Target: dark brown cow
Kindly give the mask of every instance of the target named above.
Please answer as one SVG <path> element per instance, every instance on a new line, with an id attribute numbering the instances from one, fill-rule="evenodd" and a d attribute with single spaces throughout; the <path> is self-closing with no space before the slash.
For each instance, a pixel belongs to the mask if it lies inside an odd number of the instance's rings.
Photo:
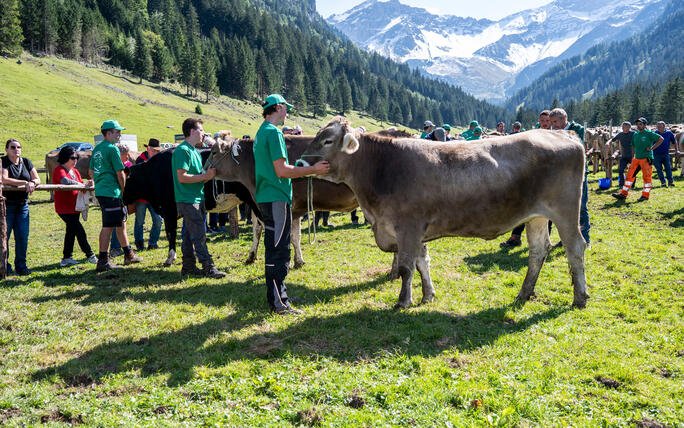
<path id="1" fill-rule="evenodd" d="M 585 243 L 580 233 L 579 215 L 585 160 L 584 148 L 578 139 L 565 131 L 535 130 L 508 136 L 491 138 L 476 144 L 441 143 L 425 144 L 423 140 L 386 138 L 360 133 L 351 127 L 347 119 L 337 116 L 320 131 L 302 156 L 310 165 L 324 159 L 330 163 L 330 173 L 321 178 L 350 186 L 371 225 L 377 245 L 384 251 L 397 253 L 402 285 L 397 307 L 409 307 L 412 303 L 411 281 L 416 267 L 422 276 L 423 303 L 432 301 L 435 294 L 430 277 L 429 260 L 426 242 L 446 236 L 479 237 L 492 240 L 522 223 L 526 223 L 529 246 L 528 270 L 517 300 L 524 301 L 534 294 L 534 287 L 550 246 L 547 224 L 550 218 L 557 227 L 570 264 L 575 306 L 584 307 L 587 299 L 584 262 Z"/>
<path id="2" fill-rule="evenodd" d="M 255 170 L 252 138 L 233 141 L 227 141 L 219 140 L 212 148 L 212 153 L 208 163 L 216 168 L 217 172 L 216 179 L 239 182 L 248 188 L 253 197 L 256 189 L 255 177 Z M 313 209 L 323 211 L 335 211 L 348 212 L 358 207 L 355 197 L 349 188 L 343 184 L 335 184 L 325 180 L 313 179 Z M 293 192 L 292 219 L 292 228 L 291 233 L 293 246 L 295 251 L 294 267 L 300 267 L 304 262 L 301 251 L 301 218 L 307 211 L 307 178 L 292 179 Z M 299 158 L 313 138 L 313 136 L 300 136 L 286 135 L 285 140 L 289 158 L 292 163 Z M 256 258 L 262 227 L 260 223 L 255 220 L 253 224 L 254 233 L 252 245 L 246 263 L 252 263 Z"/>

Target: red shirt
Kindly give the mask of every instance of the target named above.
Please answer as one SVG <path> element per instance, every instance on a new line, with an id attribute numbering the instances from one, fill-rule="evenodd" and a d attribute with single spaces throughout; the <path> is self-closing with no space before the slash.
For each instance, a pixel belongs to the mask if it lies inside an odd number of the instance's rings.
<path id="1" fill-rule="evenodd" d="M 54 191 L 54 197 L 55 211 L 59 214 L 71 214 L 78 213 L 75 208 L 78 192 L 79 191 L 76 190 L 72 191 Z M 82 183 L 82 179 L 78 170 L 74 167 L 71 171 L 71 175 L 61 164 L 55 168 L 52 177 L 52 184 L 61 184 L 61 180 L 65 177 Z"/>

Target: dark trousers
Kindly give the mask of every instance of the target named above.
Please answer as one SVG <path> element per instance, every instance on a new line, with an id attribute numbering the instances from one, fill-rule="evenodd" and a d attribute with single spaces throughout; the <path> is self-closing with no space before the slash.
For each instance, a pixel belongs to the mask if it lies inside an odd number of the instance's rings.
<path id="1" fill-rule="evenodd" d="M 205 220 L 206 214 L 204 202 L 194 204 L 178 202 L 176 203 L 178 211 L 184 218 L 184 226 L 182 230 L 182 242 L 181 246 L 183 267 L 188 268 L 194 267 L 197 259 L 205 269 L 213 266 L 213 260 L 207 249 L 206 240 L 206 227 Z"/>
<path id="2" fill-rule="evenodd" d="M 91 248 L 88 242 L 86 233 L 79 219 L 80 215 L 79 213 L 74 213 L 70 214 L 58 214 L 61 219 L 66 223 L 66 230 L 63 247 L 63 258 L 70 258 L 73 253 L 75 239 L 78 239 L 79 246 L 84 253 L 86 257 L 90 257 L 93 253 Z"/>
<path id="3" fill-rule="evenodd" d="M 664 154 L 654 154 L 654 164 L 659 179 L 664 186 L 666 183 L 666 177 L 668 184 L 673 184 L 673 179 L 671 165 L 671 160 L 669 152 Z M 665 174 L 663 173 L 663 169 L 665 170 Z"/>
<path id="4" fill-rule="evenodd" d="M 518 236 L 518 238 L 520 238 L 525 228 L 525 223 L 523 223 L 512 230 L 511 234 L 514 235 Z M 553 222 L 549 220 L 548 225 L 548 229 L 550 235 L 552 228 L 552 223 Z"/>
<path id="5" fill-rule="evenodd" d="M 228 213 L 209 213 L 209 228 L 214 229 L 223 228 L 228 221 Z"/>
<path id="6" fill-rule="evenodd" d="M 319 222 L 322 218 L 323 224 L 324 226 L 328 225 L 329 218 L 330 212 L 328 211 L 316 211 L 315 216 L 315 222 L 317 227 L 319 224 Z"/>
<path id="7" fill-rule="evenodd" d="M 268 305 L 273 309 L 289 306 L 286 286 L 284 282 L 289 269 L 290 252 L 291 208 L 286 201 L 276 201 L 267 203 L 260 203 L 259 208 L 262 214 L 265 232 L 264 242 L 265 246 L 265 276 Z"/>

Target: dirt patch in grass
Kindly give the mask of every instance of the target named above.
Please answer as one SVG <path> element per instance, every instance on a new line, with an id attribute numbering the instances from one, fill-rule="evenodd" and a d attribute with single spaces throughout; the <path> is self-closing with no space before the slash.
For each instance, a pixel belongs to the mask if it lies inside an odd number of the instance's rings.
<path id="1" fill-rule="evenodd" d="M 70 375 L 64 378 L 65 383 L 70 387 L 79 388 L 85 388 L 89 387 L 95 383 L 94 379 L 87 373 L 78 373 L 76 374 Z"/>
<path id="2" fill-rule="evenodd" d="M 457 356 L 459 357 L 454 357 L 449 359 L 447 363 L 448 363 L 449 367 L 454 368 L 463 368 L 468 362 L 467 358 L 463 356 Z"/>
<path id="3" fill-rule="evenodd" d="M 361 391 L 359 390 L 354 390 L 347 398 L 346 403 L 347 401 L 347 406 L 355 409 L 359 409 L 364 407 L 366 403 L 365 399 L 361 396 Z"/>
<path id="4" fill-rule="evenodd" d="M 170 408 L 171 407 L 165 406 L 157 406 L 153 411 L 154 414 L 165 414 L 169 412 Z"/>
<path id="5" fill-rule="evenodd" d="M 324 419 L 322 414 L 320 410 L 315 407 L 311 407 L 313 408 L 298 411 L 293 422 L 307 426 L 320 426 Z"/>
<path id="6" fill-rule="evenodd" d="M 81 414 L 75 415 L 70 414 L 61 410 L 53 410 L 48 413 L 42 416 L 40 420 L 43 424 L 50 422 L 64 422 L 73 425 L 83 424 L 83 420 Z"/>
<path id="7" fill-rule="evenodd" d="M 11 408 L 0 409 L 0 424 L 3 424 L 8 420 L 18 416 L 21 415 L 21 411 L 18 409 L 13 407 L 9 407 Z"/>
<path id="8" fill-rule="evenodd" d="M 636 422 L 635 423 L 638 428 L 665 428 L 665 425 L 653 419 L 646 417 Z"/>
<path id="9" fill-rule="evenodd" d="M 377 267 L 372 267 L 363 271 L 363 276 L 374 278 L 380 276 L 384 274 L 389 274 L 391 270 L 391 267 L 383 266 L 375 266 Z"/>
<path id="10" fill-rule="evenodd" d="M 254 340 L 250 348 L 251 352 L 257 355 L 262 356 L 267 354 L 276 349 L 280 348 L 283 344 L 282 340 L 273 338 L 269 338 L 264 336 L 257 336 Z"/>
<path id="11" fill-rule="evenodd" d="M 655 373 L 665 378 L 671 378 L 673 374 L 672 371 L 666 368 L 656 368 L 652 371 Z"/>
<path id="12" fill-rule="evenodd" d="M 137 386 L 125 386 L 127 387 L 118 388 L 107 391 L 104 391 L 97 394 L 97 398 L 102 399 L 102 398 L 123 396 L 128 395 L 137 395 L 147 393 L 148 391 L 141 387 Z"/>
<path id="13" fill-rule="evenodd" d="M 621 387 L 621 383 L 616 380 L 607 377 L 601 376 L 596 376 L 595 379 L 598 383 L 608 388 L 613 389 L 617 389 Z"/>

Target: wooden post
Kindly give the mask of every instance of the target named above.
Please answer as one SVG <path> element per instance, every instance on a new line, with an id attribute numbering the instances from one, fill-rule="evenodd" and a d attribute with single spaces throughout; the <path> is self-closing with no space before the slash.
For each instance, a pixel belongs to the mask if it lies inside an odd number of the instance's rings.
<path id="1" fill-rule="evenodd" d="M 234 207 L 228 214 L 229 226 L 229 236 L 234 239 L 239 237 L 239 222 L 238 207 Z"/>

